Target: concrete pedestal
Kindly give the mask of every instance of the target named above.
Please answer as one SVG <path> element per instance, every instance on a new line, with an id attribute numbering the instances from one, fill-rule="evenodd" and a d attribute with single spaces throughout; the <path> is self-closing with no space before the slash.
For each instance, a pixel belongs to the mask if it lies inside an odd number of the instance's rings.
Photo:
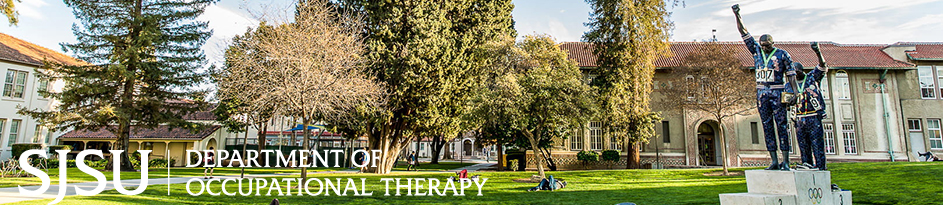
<path id="1" fill-rule="evenodd" d="M 724 194 L 720 194 L 720 200 L 722 205 L 756 204 L 779 205 L 783 204 L 810 205 L 827 205 L 831 204 L 840 205 L 847 205 L 851 204 L 851 191 L 831 191 L 830 171 L 780 171 L 758 170 L 747 170 L 745 172 L 747 183 L 748 193 Z"/>

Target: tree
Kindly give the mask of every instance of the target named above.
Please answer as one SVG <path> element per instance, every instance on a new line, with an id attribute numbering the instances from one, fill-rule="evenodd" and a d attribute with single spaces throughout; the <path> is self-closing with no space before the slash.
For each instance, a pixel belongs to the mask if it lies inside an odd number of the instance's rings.
<path id="1" fill-rule="evenodd" d="M 82 65 L 70 65 L 51 63 L 36 71 L 43 73 L 43 78 L 64 80 L 66 86 L 61 93 L 47 93 L 61 103 L 55 111 L 30 110 L 20 109 L 20 113 L 30 115 L 46 123 L 58 125 L 56 130 L 77 129 L 105 129 L 118 137 L 111 149 L 127 150 L 132 129 L 156 127 L 163 124 L 191 129 L 199 128 L 198 124 L 188 122 L 181 117 L 188 113 L 202 108 L 201 103 L 189 99 L 199 99 L 203 93 L 195 91 L 192 87 L 204 81 L 204 73 L 196 72 L 204 66 L 204 57 L 201 47 L 212 32 L 206 29 L 207 23 L 194 20 L 215 0 L 198 0 L 182 2 L 148 1 L 91 1 L 65 0 L 66 5 L 72 8 L 81 24 L 72 27 L 78 41 L 74 44 L 62 43 L 63 48 L 76 54 L 78 58 L 89 63 Z M 134 171 L 126 152 L 121 152 L 121 171 Z M 113 159 L 106 168 L 111 168 Z"/>
<path id="2" fill-rule="evenodd" d="M 666 0 L 587 0 L 593 11 L 590 22 L 586 24 L 591 29 L 582 37 L 593 44 L 598 66 L 594 73 L 599 76 L 591 83 L 599 90 L 600 117 L 596 118 L 604 123 L 608 135 L 621 139 L 627 146 L 627 168 L 640 168 L 639 143 L 645 142 L 654 135 L 654 121 L 659 119 L 658 114 L 651 111 L 649 103 L 653 76 L 655 71 L 654 60 L 659 56 L 668 52 L 669 31 L 674 24 L 668 19 L 670 14 L 666 9 Z"/>
<path id="3" fill-rule="evenodd" d="M 4 0 L 0 0 L 0 13 L 3 13 L 7 18 L 10 25 L 17 25 L 19 20 L 18 19 L 18 15 L 19 15 L 15 8 L 15 5 L 14 0 Z M 21 0 L 15 0 L 17 2 L 21 2 Z"/>
<path id="4" fill-rule="evenodd" d="M 720 132 L 724 175 L 728 174 L 727 141 L 723 126 L 726 119 L 753 109 L 755 105 L 755 86 L 752 72 L 742 66 L 740 60 L 736 58 L 733 50 L 711 41 L 710 43 L 702 43 L 691 53 L 684 57 L 681 67 L 672 68 L 670 78 L 671 85 L 661 90 L 661 105 L 668 109 L 687 110 L 706 113 L 718 122 Z"/>
<path id="5" fill-rule="evenodd" d="M 355 117 L 365 109 L 374 109 L 381 106 L 386 98 L 382 85 L 377 83 L 364 72 L 364 55 L 365 49 L 360 31 L 363 29 L 360 19 L 352 13 L 338 12 L 338 7 L 326 0 L 299 1 L 296 8 L 296 15 L 289 17 L 272 15 L 273 21 L 281 23 L 274 26 L 261 25 L 249 39 L 233 44 L 227 52 L 238 53 L 238 55 L 227 55 L 227 67 L 220 76 L 219 83 L 221 97 L 238 99 L 249 104 L 258 104 L 263 108 L 270 107 L 279 108 L 271 110 L 272 115 L 286 115 L 300 118 L 303 129 L 303 147 L 311 150 L 309 125 L 315 122 L 325 122 L 331 124 L 356 124 Z M 301 168 L 301 176 L 304 180 L 307 176 L 307 168 Z M 280 11 L 271 11 L 274 15 Z"/>
<path id="6" fill-rule="evenodd" d="M 377 81 L 386 85 L 390 96 L 387 106 L 368 115 L 364 115 L 366 123 L 362 130 L 368 137 L 371 149 L 383 150 L 378 169 L 369 170 L 383 175 L 391 170 L 399 153 L 413 140 L 420 136 L 442 137 L 441 143 L 469 128 L 468 124 L 462 122 L 461 118 L 467 111 L 467 102 L 477 82 L 473 81 L 483 65 L 487 65 L 488 60 L 482 46 L 498 37 L 514 35 L 510 12 L 513 7 L 510 1 L 465 0 L 455 1 L 424 1 L 416 0 L 394 1 L 364 0 L 347 0 L 342 2 L 343 7 L 365 14 L 366 28 L 364 33 L 368 47 L 368 57 L 372 63 L 368 70 Z M 444 143 L 434 147 L 438 152 Z"/>
<path id="7" fill-rule="evenodd" d="M 508 45 L 495 52 L 506 55 L 498 60 L 492 70 L 496 71 L 492 82 L 477 101 L 478 107 L 476 111 L 481 116 L 490 116 L 494 123 L 506 122 L 506 125 L 497 125 L 509 130 L 509 133 L 520 133 L 534 152 L 539 175 L 545 178 L 544 165 L 550 154 L 541 152 L 541 142 L 552 142 L 552 139 L 560 139 L 568 133 L 579 130 L 579 125 L 594 114 L 593 101 L 594 97 L 590 87 L 583 82 L 581 73 L 575 62 L 567 58 L 567 53 L 558 47 L 551 37 L 542 35 L 538 36 L 530 35 L 517 43 Z"/>

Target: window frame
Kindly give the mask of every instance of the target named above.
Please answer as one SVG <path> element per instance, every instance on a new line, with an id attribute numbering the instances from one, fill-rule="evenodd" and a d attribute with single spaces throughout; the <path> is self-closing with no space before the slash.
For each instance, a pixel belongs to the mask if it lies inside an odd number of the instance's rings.
<path id="1" fill-rule="evenodd" d="M 665 143 L 671 143 L 671 136 L 670 129 L 670 125 L 669 121 L 662 121 L 662 142 Z"/>
<path id="2" fill-rule="evenodd" d="M 825 146 L 823 151 L 827 154 L 837 154 L 837 150 L 836 146 L 834 128 L 834 123 L 828 122 L 823 122 L 823 138 L 824 144 Z"/>
<path id="3" fill-rule="evenodd" d="M 750 122 L 751 136 L 751 140 L 752 144 L 760 144 L 759 129 L 760 129 L 759 124 L 758 122 Z"/>
<path id="4" fill-rule="evenodd" d="M 938 78 L 934 75 L 938 72 L 933 66 L 917 66 L 918 84 L 918 88 L 922 99 L 938 99 L 937 91 L 939 86 L 937 80 L 938 82 Z M 925 86 L 924 82 L 928 82 L 929 86 Z M 924 71 L 928 74 L 929 75 L 924 75 Z M 929 89 L 929 92 L 924 91 Z"/>
<path id="5" fill-rule="evenodd" d="M 11 145 L 16 143 L 20 133 L 21 133 L 21 129 L 20 128 L 22 124 L 22 120 L 20 119 L 12 119 L 10 123 L 10 128 L 9 128 L 7 133 L 8 139 L 7 147 L 11 147 L 13 146 Z"/>
<path id="6" fill-rule="evenodd" d="M 853 123 L 842 123 L 842 135 L 844 146 L 844 150 L 843 150 L 845 154 L 858 154 L 857 143 L 857 139 L 855 124 Z"/>
<path id="7" fill-rule="evenodd" d="M 9 98 L 21 99 L 25 98 L 27 88 L 29 74 L 27 71 L 23 71 L 14 69 L 8 69 L 6 73 L 6 78 L 4 81 L 2 91 L 0 94 L 2 97 Z M 21 89 L 18 96 L 16 95 L 18 88 Z"/>
<path id="8" fill-rule="evenodd" d="M 605 148 L 604 145 L 604 140 L 603 138 L 604 134 L 602 128 L 602 122 L 590 122 L 589 131 L 590 131 L 589 135 L 590 143 L 590 150 L 602 150 Z"/>
<path id="9" fill-rule="evenodd" d="M 852 98 L 850 77 L 846 71 L 840 70 L 841 71 L 837 71 L 835 76 L 836 80 L 837 90 L 836 88 L 838 95 L 835 97 L 840 100 L 851 100 Z"/>
<path id="10" fill-rule="evenodd" d="M 943 125 L 941 125 L 941 119 L 935 118 L 937 119 L 927 119 L 927 127 L 926 129 L 928 133 L 927 137 L 930 143 L 929 149 L 943 149 Z M 934 142 L 938 142 L 937 147 L 934 147 Z M 936 128 L 934 128 L 930 125 L 936 125 Z M 934 122 L 935 120 L 935 124 L 930 122 Z"/>

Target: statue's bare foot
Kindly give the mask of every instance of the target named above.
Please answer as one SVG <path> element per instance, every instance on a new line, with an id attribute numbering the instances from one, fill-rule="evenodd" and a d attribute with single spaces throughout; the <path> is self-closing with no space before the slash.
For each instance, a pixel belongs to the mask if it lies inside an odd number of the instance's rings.
<path id="1" fill-rule="evenodd" d="M 788 163 L 787 162 L 783 162 L 783 163 L 779 165 L 780 170 L 785 171 L 791 171 L 791 170 Z"/>

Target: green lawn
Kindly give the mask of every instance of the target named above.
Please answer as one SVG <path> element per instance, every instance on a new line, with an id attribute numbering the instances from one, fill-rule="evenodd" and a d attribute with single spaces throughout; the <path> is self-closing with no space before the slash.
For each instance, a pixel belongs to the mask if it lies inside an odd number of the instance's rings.
<path id="1" fill-rule="evenodd" d="M 449 204 L 613 204 L 621 202 L 632 202 L 640 204 L 719 204 L 718 194 L 725 193 L 746 192 L 744 176 L 705 176 L 704 174 L 718 169 L 682 169 L 678 170 L 609 170 L 548 172 L 556 177 L 569 182 L 569 186 L 559 191 L 525 192 L 536 184 L 531 183 L 518 183 L 511 180 L 530 177 L 535 172 L 477 172 L 489 179 L 481 196 L 442 196 L 383 196 L 383 184 L 378 178 L 399 177 L 407 178 L 428 177 L 443 179 L 454 174 L 437 172 L 396 172 L 390 175 L 356 174 L 316 174 L 311 177 L 326 178 L 367 178 L 367 190 L 374 192 L 374 196 L 273 196 L 211 196 L 205 193 L 198 197 L 189 196 L 183 184 L 172 185 L 170 197 L 164 186 L 149 187 L 143 194 L 135 196 L 121 195 L 114 191 L 108 191 L 96 196 L 75 196 L 66 198 L 60 204 L 152 204 L 156 203 L 175 204 L 254 204 L 267 203 L 273 198 L 279 198 L 283 203 L 290 204 Z M 894 163 L 838 163 L 830 165 L 834 183 L 854 191 L 854 204 L 935 204 L 943 200 L 943 167 L 943 163 L 920 163 L 898 162 Z M 18 204 L 47 204 L 51 199 L 22 202 Z M 238 189 L 237 185 L 229 183 L 229 190 Z M 739 168 L 732 171 L 741 171 L 745 168 Z"/>
<path id="2" fill-rule="evenodd" d="M 7 187 L 15 187 L 19 185 L 41 185 L 41 180 L 37 177 L 27 177 L 11 178 L 0 178 L 0 188 Z M 170 177 L 192 177 L 203 176 L 204 168 L 170 168 Z M 68 168 L 67 172 L 68 178 L 68 183 L 90 182 L 96 179 L 76 168 Z M 300 169 L 276 168 L 246 168 L 246 174 L 253 174 L 288 173 L 300 173 Z M 242 172 L 240 168 L 216 168 L 214 171 L 214 176 L 233 175 L 238 175 Z M 168 177 L 168 169 L 155 168 L 151 168 L 148 172 L 148 178 L 164 178 Z M 47 173 L 52 181 L 53 185 L 58 184 L 59 176 L 59 169 L 49 169 Z M 141 178 L 140 172 L 121 172 L 121 179 L 137 179 Z M 327 171 L 348 170 L 345 168 L 320 168 L 308 169 L 314 171 Z M 101 171 L 110 182 L 113 178 L 113 172 L 107 171 Z"/>
<path id="3" fill-rule="evenodd" d="M 445 171 L 449 170 L 456 169 L 468 166 L 475 165 L 474 163 L 449 162 L 439 162 L 439 164 L 420 163 L 418 169 L 421 171 Z M 395 166 L 393 170 L 405 171 L 407 166 L 405 162 L 402 162 Z"/>

